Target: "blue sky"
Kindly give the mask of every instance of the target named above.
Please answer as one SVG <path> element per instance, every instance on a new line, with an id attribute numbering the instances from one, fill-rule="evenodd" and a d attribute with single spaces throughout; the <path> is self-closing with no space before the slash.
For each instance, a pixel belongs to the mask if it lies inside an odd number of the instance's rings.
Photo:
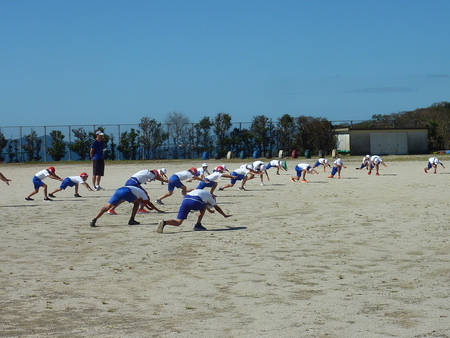
<path id="1" fill-rule="evenodd" d="M 323 117 L 332 121 L 370 119 L 373 114 L 390 114 L 429 106 L 436 102 L 450 101 L 449 22 L 450 0 L 420 1 L 413 0 L 341 1 L 265 1 L 225 0 L 97 1 L 1 0 L 0 8 L 0 126 L 31 125 L 138 123 L 141 117 L 148 116 L 163 122 L 168 112 L 181 112 L 196 123 L 204 116 L 214 117 L 221 112 L 230 114 L 235 122 L 250 122 L 255 115 L 265 115 L 275 120 L 284 114 Z"/>

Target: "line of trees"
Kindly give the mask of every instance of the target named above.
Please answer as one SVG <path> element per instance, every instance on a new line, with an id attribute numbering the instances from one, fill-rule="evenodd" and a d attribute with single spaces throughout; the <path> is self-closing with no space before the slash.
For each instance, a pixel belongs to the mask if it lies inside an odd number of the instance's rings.
<path id="1" fill-rule="evenodd" d="M 238 128 L 232 122 L 231 114 L 219 113 L 213 118 L 205 116 L 197 123 L 192 123 L 187 115 L 177 112 L 168 113 L 163 123 L 150 117 L 142 117 L 136 128 L 120 133 L 117 145 L 114 134 L 108 134 L 103 126 L 96 129 L 106 133 L 103 140 L 106 144 L 105 159 L 116 160 L 116 149 L 125 160 L 148 159 L 159 159 L 200 158 L 205 151 L 212 157 L 220 158 L 225 157 L 229 151 L 249 157 L 256 151 L 262 156 L 271 157 L 281 149 L 288 155 L 294 148 L 299 152 L 303 152 L 307 149 L 314 153 L 320 150 L 330 153 L 335 143 L 330 122 L 326 119 L 303 116 L 295 117 L 286 114 L 274 121 L 270 118 L 260 115 L 254 117 L 249 128 L 243 128 L 241 123 Z M 87 131 L 81 127 L 72 129 L 72 140 L 68 145 L 65 140 L 65 136 L 61 131 L 52 130 L 49 135 L 51 142 L 50 146 L 45 150 L 55 162 L 64 158 L 68 150 L 77 155 L 80 160 L 89 160 L 89 150 L 95 135 L 95 130 Z M 42 140 L 38 135 L 35 130 L 31 129 L 31 133 L 24 136 L 25 144 L 21 146 L 26 155 L 26 161 L 41 161 Z M 10 162 L 17 161 L 18 144 L 16 140 L 7 141 L 0 130 L 0 154 L 5 149 Z M 0 161 L 6 160 L 2 153 Z"/>
<path id="2" fill-rule="evenodd" d="M 105 150 L 105 158 L 112 160 L 117 159 L 117 151 L 121 153 L 123 159 L 129 160 L 144 159 L 200 158 L 204 152 L 217 159 L 225 157 L 229 151 L 249 157 L 256 151 L 262 157 L 272 157 L 282 149 L 288 156 L 294 149 L 300 154 L 308 150 L 312 153 L 318 153 L 320 149 L 326 154 L 330 154 L 335 145 L 334 127 L 328 119 L 301 115 L 296 117 L 286 114 L 274 120 L 263 115 L 254 116 L 248 128 L 236 127 L 228 113 L 219 113 L 213 118 L 205 116 L 197 123 L 192 123 L 187 115 L 177 112 L 167 113 L 165 120 L 161 122 L 149 117 L 142 117 L 136 127 L 121 133 L 117 144 L 113 133 L 108 134 L 104 127 L 96 128 L 105 133 L 104 140 L 107 146 Z M 354 128 L 429 128 L 429 150 L 450 148 L 450 102 L 440 102 L 426 108 L 387 115 L 373 115 L 372 119 L 353 125 Z M 51 146 L 44 150 L 56 161 L 60 161 L 66 154 L 68 150 L 78 155 L 80 160 L 89 159 L 89 149 L 94 137 L 94 131 L 87 131 L 81 127 L 72 130 L 74 140 L 68 144 L 64 141 L 65 137 L 61 131 L 54 130 L 50 131 Z M 24 136 L 25 143 L 20 150 L 26 154 L 27 161 L 41 161 L 42 140 L 32 128 L 30 134 Z M 0 129 L 0 161 L 5 161 L 5 154 L 11 162 L 17 161 L 18 140 L 6 140 Z"/>

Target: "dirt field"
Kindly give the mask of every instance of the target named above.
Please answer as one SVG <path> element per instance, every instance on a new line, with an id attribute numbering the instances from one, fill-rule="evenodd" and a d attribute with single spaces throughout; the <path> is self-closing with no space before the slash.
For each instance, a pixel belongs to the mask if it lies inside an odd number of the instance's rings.
<path id="1" fill-rule="evenodd" d="M 450 166 L 449 155 L 437 155 L 449 167 L 439 168 L 436 175 L 423 173 L 428 156 L 384 156 L 387 168 L 381 167 L 379 176 L 355 169 L 360 163 L 360 157 L 345 157 L 342 178 L 327 179 L 327 173 L 306 176 L 310 183 L 294 183 L 289 180 L 297 163 L 314 163 L 316 159 L 287 159 L 289 171 L 277 176 L 273 168 L 268 171 L 271 180 L 261 187 L 257 178 L 247 183 L 248 191 L 238 191 L 237 186 L 223 191 L 216 191 L 218 204 L 234 217 L 225 219 L 219 214 L 206 214 L 203 224 L 209 231 L 193 232 L 196 214 L 191 214 L 180 228 L 166 226 L 164 235 L 156 233 L 156 224 L 161 219 L 175 218 L 182 197 L 178 191 L 164 201 L 164 214 L 153 213 L 136 217 L 141 225 L 127 226 L 131 204 L 123 204 L 117 208 L 118 216 L 105 215 L 97 221 L 98 228 L 90 228 L 89 222 L 117 188 L 121 187 L 130 176 L 141 169 L 167 168 L 169 175 L 193 166 L 200 166 L 203 161 L 187 162 L 178 161 L 164 162 L 108 163 L 102 185 L 107 190 L 91 192 L 80 186 L 81 198 L 73 198 L 73 187 L 58 193 L 53 202 L 44 202 L 42 191 L 30 202 L 23 200 L 33 189 L 31 178 L 47 164 L 2 164 L 0 171 L 12 181 L 10 185 L 0 182 L 1 245 L 0 268 L 0 337 L 351 337 L 450 337 L 450 240 L 449 236 Z M 52 163 L 60 177 L 77 175 L 84 170 L 91 174 L 90 162 L 77 163 Z M 145 186 L 153 201 L 167 190 L 167 185 L 153 182 Z M 225 163 L 231 170 L 246 162 L 208 160 L 209 168 Z M 46 178 L 50 191 L 59 186 L 59 182 Z M 185 183 L 194 189 L 197 183 Z"/>

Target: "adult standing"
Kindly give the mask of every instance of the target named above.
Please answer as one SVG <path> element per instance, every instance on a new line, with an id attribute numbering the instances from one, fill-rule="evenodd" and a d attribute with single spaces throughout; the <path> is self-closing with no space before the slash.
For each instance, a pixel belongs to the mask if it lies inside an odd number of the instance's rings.
<path id="1" fill-rule="evenodd" d="M 91 146 L 90 151 L 90 157 L 92 162 L 93 168 L 93 174 L 92 179 L 93 189 L 97 191 L 104 189 L 100 185 L 101 178 L 104 176 L 105 163 L 104 160 L 104 150 L 105 146 L 103 140 L 104 133 L 100 130 L 95 133 L 95 139 Z"/>

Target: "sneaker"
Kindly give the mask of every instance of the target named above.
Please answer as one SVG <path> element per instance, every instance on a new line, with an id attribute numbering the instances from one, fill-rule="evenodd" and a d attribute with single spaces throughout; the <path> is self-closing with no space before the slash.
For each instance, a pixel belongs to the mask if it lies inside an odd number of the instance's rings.
<path id="1" fill-rule="evenodd" d="M 277 172 L 276 175 L 280 175 L 281 174 Z"/>
<path id="2" fill-rule="evenodd" d="M 102 190 L 106 190 L 102 187 L 100 186 L 97 186 L 98 191 Z"/>
<path id="3" fill-rule="evenodd" d="M 260 186 L 264 186 L 265 185 L 262 181 L 260 184 Z"/>
<path id="4" fill-rule="evenodd" d="M 28 201 L 33 201 L 34 199 L 29 197 L 25 197 L 25 200 Z"/>
<path id="5" fill-rule="evenodd" d="M 328 175 L 328 178 L 333 178 L 333 175 Z"/>
<path id="6" fill-rule="evenodd" d="M 99 186 L 94 186 L 93 189 L 95 191 L 99 191 L 99 189 L 100 191 Z"/>
<path id="7" fill-rule="evenodd" d="M 426 169 L 424 169 L 424 172 L 427 173 L 429 171 Z"/>
<path id="8" fill-rule="evenodd" d="M 195 224 L 193 228 L 195 232 L 196 231 L 206 231 L 207 229 L 200 224 Z"/>
<path id="9" fill-rule="evenodd" d="M 294 178 L 290 177 L 290 180 L 295 183 L 296 181 Z"/>
<path id="10" fill-rule="evenodd" d="M 306 180 L 301 180 L 302 183 L 308 183 L 308 181 Z"/>
<path id="11" fill-rule="evenodd" d="M 116 210 L 111 209 L 106 212 L 110 215 L 119 215 L 114 211 Z"/>
<path id="12" fill-rule="evenodd" d="M 138 212 L 140 214 L 146 214 L 150 213 L 150 212 L 144 209 L 139 209 Z"/>
<path id="13" fill-rule="evenodd" d="M 78 197 L 78 198 L 82 197 L 82 196 L 78 194 L 74 194 L 74 197 Z M 52 197 L 53 197 L 53 196 L 52 195 Z"/>
<path id="14" fill-rule="evenodd" d="M 371 172 L 369 170 L 368 175 L 371 175 Z"/>
<path id="15" fill-rule="evenodd" d="M 47 197 L 48 198 L 44 198 L 44 201 L 53 201 L 53 200 Z"/>
<path id="16" fill-rule="evenodd" d="M 158 222 L 157 233 L 163 233 L 163 230 L 165 226 L 165 221 L 163 220 L 161 220 Z"/>
<path id="17" fill-rule="evenodd" d="M 377 173 L 376 172 L 376 176 L 379 176 L 381 174 Z"/>
<path id="18" fill-rule="evenodd" d="M 164 204 L 161 200 L 157 199 L 156 200 L 155 202 L 160 205 L 164 205 Z"/>
<path id="19" fill-rule="evenodd" d="M 54 198 L 56 197 L 52 194 L 49 194 L 47 195 L 53 198 Z"/>
<path id="20" fill-rule="evenodd" d="M 338 176 L 338 179 L 342 178 L 340 177 L 342 176 Z"/>
<path id="21" fill-rule="evenodd" d="M 239 187 L 238 190 L 246 191 L 248 190 L 243 187 Z"/>
<path id="22" fill-rule="evenodd" d="M 141 223 L 136 221 L 137 220 L 131 219 L 130 219 L 128 223 L 128 225 L 138 225 Z"/>
<path id="23" fill-rule="evenodd" d="M 221 187 L 217 190 L 223 191 L 225 189 Z"/>
<path id="24" fill-rule="evenodd" d="M 96 227 L 96 220 L 94 219 L 90 222 L 90 226 L 92 227 Z"/>

